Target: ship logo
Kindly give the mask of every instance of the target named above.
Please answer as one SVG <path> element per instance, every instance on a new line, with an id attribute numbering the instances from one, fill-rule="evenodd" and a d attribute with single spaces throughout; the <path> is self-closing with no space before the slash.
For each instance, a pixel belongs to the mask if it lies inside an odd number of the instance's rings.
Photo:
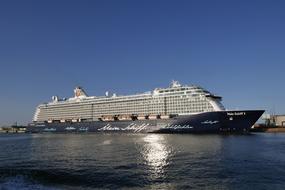
<path id="1" fill-rule="evenodd" d="M 108 124 L 103 127 L 98 129 L 98 131 L 127 131 L 140 132 L 146 129 L 149 125 L 148 123 L 139 124 L 131 123 L 131 124 L 124 128 L 116 127 L 117 126 L 112 126 L 109 124 Z"/>

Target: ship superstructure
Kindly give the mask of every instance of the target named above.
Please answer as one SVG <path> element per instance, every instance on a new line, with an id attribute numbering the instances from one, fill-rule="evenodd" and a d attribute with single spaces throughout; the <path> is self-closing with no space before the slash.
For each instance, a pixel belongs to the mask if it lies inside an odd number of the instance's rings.
<path id="1" fill-rule="evenodd" d="M 39 105 L 36 111 L 34 118 L 34 122 L 74 122 L 91 121 L 121 119 L 147 119 L 165 117 L 173 115 L 186 115 L 211 111 L 220 111 L 225 109 L 221 103 L 221 97 L 212 94 L 199 86 L 183 86 L 174 80 L 168 88 L 158 88 L 150 92 L 140 94 L 123 96 L 118 96 L 114 94 L 110 96 L 107 91 L 105 96 L 98 97 L 94 96 L 88 96 L 81 87 L 76 87 L 74 91 L 74 97 L 62 100 L 53 95 L 52 102 Z"/>

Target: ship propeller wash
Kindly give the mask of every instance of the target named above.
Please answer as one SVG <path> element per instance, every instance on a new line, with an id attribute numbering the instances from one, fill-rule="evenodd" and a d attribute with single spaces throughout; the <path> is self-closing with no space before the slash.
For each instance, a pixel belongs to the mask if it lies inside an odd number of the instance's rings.
<path id="1" fill-rule="evenodd" d="M 150 92 L 140 94 L 121 96 L 115 94 L 111 95 L 107 91 L 105 96 L 88 96 L 81 87 L 76 87 L 74 91 L 74 97 L 67 99 L 60 99 L 56 96 L 52 96 L 52 102 L 41 104 L 37 107 L 32 123 L 28 126 L 27 131 L 32 132 L 122 132 L 145 133 L 207 133 L 230 132 L 248 132 L 251 127 L 259 118 L 264 112 L 264 110 L 234 110 L 230 111 L 225 109 L 221 102 L 222 98 L 209 92 L 201 87 L 192 85 L 190 86 L 182 85 L 174 80 L 168 88 L 157 88 Z"/>

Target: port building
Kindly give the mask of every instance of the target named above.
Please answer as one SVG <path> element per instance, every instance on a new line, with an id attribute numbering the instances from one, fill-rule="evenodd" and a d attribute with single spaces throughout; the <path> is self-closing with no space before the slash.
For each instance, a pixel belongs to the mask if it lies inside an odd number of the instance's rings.
<path id="1" fill-rule="evenodd" d="M 278 127 L 285 127 L 285 115 L 271 115 L 270 118 L 270 123 L 271 123 Z"/>

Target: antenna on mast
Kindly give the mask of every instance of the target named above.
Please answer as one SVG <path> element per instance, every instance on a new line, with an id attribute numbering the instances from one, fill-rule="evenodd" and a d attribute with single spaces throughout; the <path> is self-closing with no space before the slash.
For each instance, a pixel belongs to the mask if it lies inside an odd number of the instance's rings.
<path id="1" fill-rule="evenodd" d="M 171 84 L 170 85 L 171 88 L 181 87 L 181 85 L 178 81 L 172 80 Z"/>

